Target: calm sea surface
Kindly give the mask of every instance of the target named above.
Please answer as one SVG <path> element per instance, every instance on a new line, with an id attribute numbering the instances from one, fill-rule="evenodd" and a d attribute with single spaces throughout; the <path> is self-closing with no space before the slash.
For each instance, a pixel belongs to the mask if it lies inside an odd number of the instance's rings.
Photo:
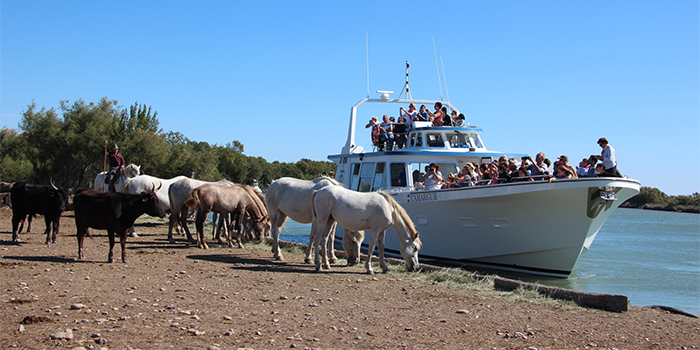
<path id="1" fill-rule="evenodd" d="M 630 303 L 637 306 L 660 305 L 672 306 L 688 312 L 700 314 L 700 215 L 696 214 L 663 212 L 657 211 L 629 209 L 618 209 L 609 218 L 600 231 L 590 250 L 582 255 L 568 279 L 546 279 L 522 275 L 517 276 L 509 275 L 523 280 L 570 289 L 592 292 L 624 295 L 629 297 Z M 286 224 L 287 231 L 282 230 L 281 239 L 301 243 L 308 243 L 310 224 L 301 224 L 288 220 Z"/>

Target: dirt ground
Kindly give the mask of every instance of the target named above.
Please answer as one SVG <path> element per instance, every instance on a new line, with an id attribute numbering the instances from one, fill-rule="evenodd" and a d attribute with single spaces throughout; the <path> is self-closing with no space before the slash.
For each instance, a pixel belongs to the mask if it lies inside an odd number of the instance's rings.
<path id="1" fill-rule="evenodd" d="M 32 234 L 21 234 L 22 243 L 11 243 L 11 210 L 0 210 L 0 348 L 37 349 L 290 349 L 640 349 L 691 349 L 700 347 L 700 320 L 656 309 L 631 306 L 628 312 L 614 313 L 534 300 L 508 298 L 499 293 L 485 294 L 422 279 L 395 265 L 388 274 L 366 275 L 362 267 L 335 266 L 329 272 L 315 273 L 313 266 L 304 264 L 302 254 L 286 252 L 284 262 L 275 261 L 268 249 L 239 249 L 211 243 L 209 250 L 201 250 L 180 238 L 174 245 L 167 242 L 165 221 L 137 224 L 138 238 L 129 238 L 127 244 L 128 263 L 107 263 L 108 243 L 105 231 L 92 230 L 94 239 L 86 239 L 86 260 L 78 261 L 73 212 L 63 213 L 58 244 L 45 246 L 43 218 L 34 219 Z M 115 256 L 117 262 L 120 252 L 117 244 Z"/>

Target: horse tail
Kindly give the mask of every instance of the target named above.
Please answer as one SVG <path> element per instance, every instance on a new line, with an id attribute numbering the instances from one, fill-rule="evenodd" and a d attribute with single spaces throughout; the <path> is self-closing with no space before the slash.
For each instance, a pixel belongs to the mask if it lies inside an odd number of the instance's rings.
<path id="1" fill-rule="evenodd" d="M 129 188 L 130 182 L 131 182 L 133 178 L 128 178 L 125 180 L 124 187 L 124 193 L 131 193 L 129 192 Z"/>
<path id="2" fill-rule="evenodd" d="M 315 197 L 318 191 L 319 190 L 313 190 L 312 192 L 311 201 L 312 217 L 312 221 L 313 223 L 316 219 L 316 212 L 314 203 L 315 201 Z"/>
<path id="3" fill-rule="evenodd" d="M 199 191 L 198 189 L 194 189 L 190 192 L 190 196 L 182 203 L 184 204 L 188 207 L 193 207 L 197 206 L 200 202 L 199 195 Z"/>
<path id="4" fill-rule="evenodd" d="M 384 197 L 387 201 L 394 209 L 394 221 L 402 221 L 410 231 L 414 243 L 420 248 L 421 243 L 418 232 L 415 227 L 410 217 L 403 207 L 398 204 L 393 198 L 392 196 L 382 191 L 377 192 Z"/>

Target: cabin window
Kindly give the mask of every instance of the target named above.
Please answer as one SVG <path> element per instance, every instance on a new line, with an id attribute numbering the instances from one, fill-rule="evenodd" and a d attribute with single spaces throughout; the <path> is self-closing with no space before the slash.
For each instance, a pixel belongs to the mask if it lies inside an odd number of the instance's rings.
<path id="1" fill-rule="evenodd" d="M 376 191 L 381 189 L 383 185 L 385 169 L 385 164 L 386 163 L 382 162 L 377 163 L 377 164 L 374 176 L 372 188 L 371 191 Z"/>
<path id="2" fill-rule="evenodd" d="M 369 192 L 371 189 L 373 181 L 375 167 L 375 163 L 371 162 L 372 163 L 362 163 L 361 165 L 359 182 L 357 187 L 352 188 L 361 192 Z"/>
<path id="3" fill-rule="evenodd" d="M 409 145 L 412 147 L 422 147 L 422 134 L 420 133 L 411 133 L 410 138 Z"/>
<path id="4" fill-rule="evenodd" d="M 455 174 L 459 172 L 459 170 L 456 164 L 452 163 L 437 163 L 438 167 L 439 165 L 439 170 L 442 174 L 444 179 L 446 180 L 447 176 L 451 173 Z"/>
<path id="5" fill-rule="evenodd" d="M 439 133 L 427 133 L 426 136 L 429 147 L 444 147 L 444 142 L 441 134 Z"/>
<path id="6" fill-rule="evenodd" d="M 448 138 L 450 145 L 451 148 L 470 148 L 472 144 L 468 134 L 454 134 L 452 135 L 448 135 Z"/>
<path id="7" fill-rule="evenodd" d="M 406 178 L 405 163 L 391 163 L 390 167 L 391 179 L 391 187 L 405 187 L 407 183 Z"/>
<path id="8" fill-rule="evenodd" d="M 474 144 L 476 148 L 482 148 L 484 147 L 480 139 L 478 134 L 472 134 L 471 137 L 473 138 Z"/>
<path id="9" fill-rule="evenodd" d="M 349 188 L 357 190 L 359 184 L 360 178 L 360 163 L 354 163 L 356 164 L 352 164 L 352 176 L 351 187 Z"/>

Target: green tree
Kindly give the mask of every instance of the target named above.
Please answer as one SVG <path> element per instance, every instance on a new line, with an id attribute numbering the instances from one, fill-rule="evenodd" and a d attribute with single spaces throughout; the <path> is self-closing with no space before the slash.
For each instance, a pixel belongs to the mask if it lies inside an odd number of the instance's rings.
<path id="1" fill-rule="evenodd" d="M 118 119 L 119 113 L 117 106 L 117 101 L 111 101 L 103 97 L 99 102 L 86 104 L 82 99 L 71 104 L 67 101 L 61 101 L 61 109 L 63 113 L 63 120 L 61 130 L 61 137 L 63 141 L 60 150 L 62 161 L 55 164 L 53 172 L 65 181 L 68 186 L 75 187 L 89 187 L 96 174 L 104 170 L 105 164 L 104 147 L 104 140 L 114 133 L 115 123 Z"/>
<path id="2" fill-rule="evenodd" d="M 24 155 L 25 144 L 24 139 L 18 132 L 18 130 L 14 129 L 2 128 L 0 131 L 0 180 L 7 182 L 15 182 L 30 178 L 32 173 L 32 165 Z"/>
<path id="3" fill-rule="evenodd" d="M 35 183 L 48 183 L 53 177 L 53 170 L 61 159 L 62 152 L 65 145 L 61 128 L 61 123 L 56 112 L 53 108 L 48 110 L 43 108 L 37 112 L 36 102 L 32 102 L 23 113 L 19 126 L 26 143 L 25 154 L 32 166 L 32 175 L 29 181 Z"/>

